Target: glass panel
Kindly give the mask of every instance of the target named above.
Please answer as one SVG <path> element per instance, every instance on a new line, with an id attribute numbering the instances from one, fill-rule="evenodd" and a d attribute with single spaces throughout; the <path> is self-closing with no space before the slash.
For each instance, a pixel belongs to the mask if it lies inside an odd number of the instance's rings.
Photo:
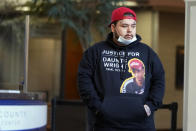
<path id="1" fill-rule="evenodd" d="M 29 49 L 28 54 L 29 52 L 28 63 L 28 83 L 27 92 L 40 92 L 48 94 L 48 100 L 55 96 L 58 96 L 59 92 L 60 80 L 61 46 L 61 30 L 60 26 L 55 24 L 49 23 L 47 19 L 42 19 L 35 17 L 30 16 L 30 24 Z M 20 16 L 20 17 L 9 19 L 5 19 L 2 17 L 0 17 L 1 22 L 0 25 L 0 73 L 0 90 L 19 90 L 20 85 L 24 83 L 24 71 L 25 47 L 25 16 Z"/>
<path id="2" fill-rule="evenodd" d="M 25 24 L 25 18 L 24 16 L 11 19 L 4 19 L 3 15 L 0 19 L 0 66 L 0 89 L 18 89 L 19 87 L 20 82 L 23 80 L 24 64 L 24 44 Z"/>

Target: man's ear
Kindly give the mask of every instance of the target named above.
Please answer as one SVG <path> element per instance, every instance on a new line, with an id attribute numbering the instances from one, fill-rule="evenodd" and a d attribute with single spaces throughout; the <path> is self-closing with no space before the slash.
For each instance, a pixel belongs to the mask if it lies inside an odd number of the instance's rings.
<path id="1" fill-rule="evenodd" d="M 115 32 L 115 25 L 113 24 L 111 24 L 111 31 L 114 32 Z"/>

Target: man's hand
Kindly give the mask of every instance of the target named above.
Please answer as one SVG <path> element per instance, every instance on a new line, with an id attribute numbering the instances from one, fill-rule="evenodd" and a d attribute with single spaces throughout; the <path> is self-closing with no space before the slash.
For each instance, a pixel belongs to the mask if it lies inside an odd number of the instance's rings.
<path id="1" fill-rule="evenodd" d="M 151 111 L 148 105 L 144 105 L 144 108 L 148 117 L 149 116 L 151 115 Z"/>

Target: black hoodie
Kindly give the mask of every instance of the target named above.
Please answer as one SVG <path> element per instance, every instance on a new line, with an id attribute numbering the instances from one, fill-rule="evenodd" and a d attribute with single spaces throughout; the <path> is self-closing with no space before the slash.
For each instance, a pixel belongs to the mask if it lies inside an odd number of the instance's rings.
<path id="1" fill-rule="evenodd" d="M 130 44 L 126 46 L 119 46 L 112 41 L 113 36 L 111 32 L 105 41 L 100 42 L 91 47 L 84 52 L 83 57 L 81 61 L 79 66 L 78 77 L 78 86 L 81 97 L 91 111 L 94 112 L 96 118 L 95 121 L 95 127 L 104 128 L 110 128 L 127 129 L 131 129 L 146 130 L 150 131 L 155 129 L 154 125 L 153 114 L 156 109 L 161 105 L 164 93 L 165 82 L 164 75 L 164 70 L 162 65 L 156 53 L 148 46 L 140 42 L 141 38 L 138 34 L 137 36 L 136 34 L 137 40 Z M 132 65 L 138 67 L 143 67 L 143 80 L 140 79 L 139 82 L 142 83 L 142 86 L 136 86 L 136 75 L 131 68 Z M 145 104 L 149 106 L 151 111 L 151 115 L 147 117 L 144 107 Z"/>

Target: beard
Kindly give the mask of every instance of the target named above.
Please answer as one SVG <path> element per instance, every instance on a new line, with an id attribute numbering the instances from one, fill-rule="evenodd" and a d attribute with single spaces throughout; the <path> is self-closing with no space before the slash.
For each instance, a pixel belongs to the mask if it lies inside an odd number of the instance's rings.
<path id="1" fill-rule="evenodd" d="M 118 40 L 119 36 L 116 30 L 113 32 L 113 38 L 116 40 Z"/>

